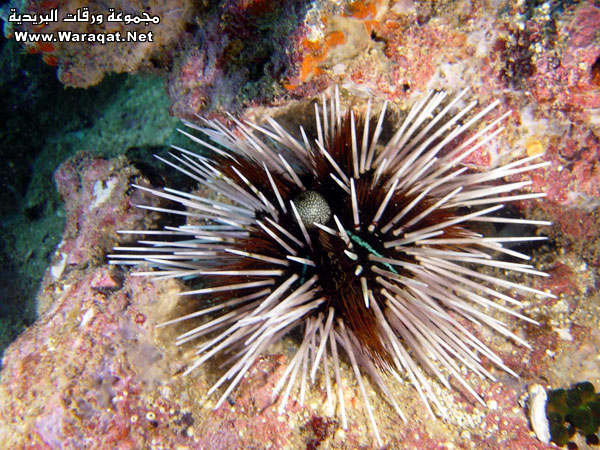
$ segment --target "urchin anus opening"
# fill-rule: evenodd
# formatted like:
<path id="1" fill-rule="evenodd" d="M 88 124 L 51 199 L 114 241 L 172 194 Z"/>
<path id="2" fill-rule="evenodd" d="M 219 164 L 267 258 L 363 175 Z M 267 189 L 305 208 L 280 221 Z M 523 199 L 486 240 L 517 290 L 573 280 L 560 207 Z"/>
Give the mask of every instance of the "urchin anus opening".
<path id="1" fill-rule="evenodd" d="M 331 217 L 331 209 L 325 197 L 319 193 L 313 190 L 309 190 L 300 194 L 294 201 L 295 206 L 304 225 L 308 228 L 315 228 L 315 223 L 323 225 L 329 221 Z"/>

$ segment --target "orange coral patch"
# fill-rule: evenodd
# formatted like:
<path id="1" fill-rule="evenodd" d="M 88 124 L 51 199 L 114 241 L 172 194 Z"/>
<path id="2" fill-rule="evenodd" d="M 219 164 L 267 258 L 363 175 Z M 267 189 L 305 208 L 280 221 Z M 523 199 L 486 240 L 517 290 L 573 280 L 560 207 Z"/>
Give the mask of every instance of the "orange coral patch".
<path id="1" fill-rule="evenodd" d="M 344 44 L 346 40 L 345 34 L 341 31 L 335 31 L 330 33 L 325 37 L 325 41 L 327 49 L 331 48 L 332 47 Z"/>
<path id="2" fill-rule="evenodd" d="M 311 41 L 307 39 L 304 39 L 302 43 L 303 47 L 307 50 L 311 52 L 316 53 L 320 51 L 321 49 L 321 45 L 319 41 Z"/>
<path id="3" fill-rule="evenodd" d="M 58 59 L 57 57 L 53 55 L 52 55 L 47 54 L 43 55 L 43 61 L 47 64 L 51 66 L 57 66 L 58 64 Z"/>
<path id="4" fill-rule="evenodd" d="M 377 11 L 376 6 L 372 2 L 356 1 L 349 5 L 350 15 L 351 16 L 357 19 L 371 19 L 375 18 Z"/>
<path id="5" fill-rule="evenodd" d="M 300 76 L 300 81 L 305 81 L 312 73 L 319 74 L 320 70 L 317 65 L 325 60 L 328 52 L 333 47 L 344 44 L 346 41 L 346 37 L 344 33 L 340 31 L 335 31 L 326 35 L 323 41 L 310 41 L 306 39 L 303 42 L 303 46 L 309 53 L 305 55 L 301 65 Z"/>
<path id="6" fill-rule="evenodd" d="M 302 62 L 300 75 L 301 81 L 305 81 L 309 75 L 313 72 L 317 65 L 322 59 L 321 57 L 317 57 L 312 55 L 306 55 Z"/>
<path id="7" fill-rule="evenodd" d="M 30 54 L 38 54 L 42 52 L 37 45 L 38 44 L 32 44 L 34 45 L 30 45 L 26 46 L 26 52 Z"/>
<path id="8" fill-rule="evenodd" d="M 544 152 L 544 148 L 542 144 L 536 137 L 532 136 L 531 136 L 526 139 L 525 144 L 526 151 L 528 156 L 531 156 L 543 153 Z"/>
<path id="9" fill-rule="evenodd" d="M 53 52 L 55 49 L 52 43 L 48 42 L 42 42 L 38 43 L 38 48 L 43 52 Z"/>
<path id="10" fill-rule="evenodd" d="M 592 84 L 593 84 L 598 87 L 600 87 L 600 58 L 597 58 L 595 62 L 593 64 L 591 68 L 591 78 Z"/>

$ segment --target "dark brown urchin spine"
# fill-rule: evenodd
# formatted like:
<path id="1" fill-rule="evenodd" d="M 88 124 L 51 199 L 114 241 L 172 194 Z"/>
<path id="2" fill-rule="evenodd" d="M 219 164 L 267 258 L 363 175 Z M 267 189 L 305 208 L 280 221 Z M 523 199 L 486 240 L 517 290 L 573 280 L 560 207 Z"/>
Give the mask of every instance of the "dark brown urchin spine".
<path id="1" fill-rule="evenodd" d="M 329 363 L 331 355 L 342 424 L 347 427 L 346 412 L 341 392 L 339 348 L 343 347 L 355 374 L 376 440 L 382 443 L 360 372 L 364 369 L 403 419 L 404 415 L 391 394 L 386 378 L 408 376 L 430 412 L 430 401 L 445 414 L 419 364 L 447 387 L 451 387 L 439 368 L 443 367 L 480 402 L 484 403 L 459 372 L 462 366 L 481 376 L 493 377 L 481 364 L 479 354 L 516 376 L 496 355 L 461 324 L 457 317 L 488 326 L 523 345 L 528 345 L 500 322 L 478 309 L 491 307 L 524 320 L 533 321 L 488 297 L 519 305 L 519 301 L 500 291 L 505 287 L 551 297 L 544 292 L 475 271 L 470 266 L 483 265 L 543 276 L 530 265 L 496 260 L 489 253 L 499 252 L 527 260 L 526 256 L 503 247 L 501 242 L 542 240 L 536 237 L 486 238 L 472 230 L 475 222 L 546 224 L 542 222 L 491 216 L 508 201 L 540 197 L 545 194 L 531 193 L 503 196 L 529 183 L 491 184 L 511 174 L 530 171 L 547 163 L 529 164 L 535 156 L 480 173 L 471 171 L 461 162 L 501 131 L 499 124 L 503 116 L 469 136 L 465 133 L 497 105 L 498 101 L 467 118 L 475 103 L 457 109 L 466 90 L 444 105 L 445 92 L 432 93 L 415 105 L 394 135 L 384 146 L 380 144 L 386 104 L 377 118 L 372 118 L 370 101 L 364 119 L 342 113 L 337 93 L 315 110 L 317 132 L 313 143 L 301 127 L 298 140 L 269 118 L 269 130 L 252 123 L 239 123 L 235 134 L 216 121 L 206 121 L 206 127 L 186 124 L 208 136 L 212 143 L 183 132 L 215 154 L 211 159 L 180 148 L 174 162 L 164 161 L 227 199 L 226 203 L 169 189 L 139 188 L 187 207 L 187 212 L 160 209 L 194 219 L 197 224 L 157 231 L 166 241 L 146 241 L 132 253 L 112 256 L 118 264 L 151 263 L 160 270 L 135 274 L 163 277 L 202 277 L 205 287 L 182 293 L 217 300 L 219 304 L 163 324 L 167 325 L 220 310 L 225 313 L 179 336 L 178 345 L 210 334 L 210 338 L 198 346 L 197 359 L 185 373 L 189 373 L 217 353 L 228 353 L 230 367 L 208 393 L 230 381 L 215 408 L 221 405 L 261 352 L 296 327 L 303 326 L 304 338 L 274 391 L 281 395 L 282 412 L 299 372 L 302 403 L 308 377 L 314 382 L 317 370 L 322 368 L 330 409 L 333 397 Z"/>

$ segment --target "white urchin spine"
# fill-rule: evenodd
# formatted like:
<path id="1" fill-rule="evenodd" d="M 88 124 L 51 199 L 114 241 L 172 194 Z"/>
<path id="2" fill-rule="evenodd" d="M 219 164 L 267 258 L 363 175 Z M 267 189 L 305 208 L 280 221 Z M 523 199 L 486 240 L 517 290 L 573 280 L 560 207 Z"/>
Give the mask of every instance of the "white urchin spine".
<path id="1" fill-rule="evenodd" d="M 513 223 L 545 225 L 549 222 L 494 217 L 506 202 L 543 197 L 543 192 L 501 196 L 529 185 L 527 181 L 493 186 L 484 183 L 547 166 L 546 162 L 532 163 L 539 154 L 485 172 L 469 173 L 462 161 L 501 132 L 504 114 L 448 152 L 448 144 L 480 122 L 500 102 L 496 101 L 472 116 L 467 115 L 477 106 L 475 101 L 452 114 L 468 91 L 462 91 L 442 108 L 445 92 L 430 93 L 413 107 L 388 143 L 379 144 L 387 103 L 383 107 L 371 136 L 369 131 L 372 108 L 369 100 L 362 139 L 357 134 L 355 116 L 351 113 L 351 166 L 347 174 L 326 148 L 343 125 L 338 88 L 328 102 L 324 95 L 321 106 L 315 104 L 316 138 L 312 144 L 302 128 L 300 141 L 284 130 L 276 121 L 267 118 L 270 129 L 230 117 L 238 125 L 236 134 L 217 121 L 205 121 L 203 127 L 187 122 L 187 126 L 208 136 L 213 144 L 183 131 L 190 139 L 229 161 L 250 160 L 266 174 L 269 184 L 266 192 L 232 165 L 237 181 L 226 175 L 209 159 L 179 147 L 171 155 L 176 162 L 161 160 L 228 200 L 224 203 L 171 189 L 137 188 L 187 207 L 187 211 L 145 206 L 139 207 L 203 220 L 204 225 L 168 227 L 161 231 L 123 231 L 161 237 L 166 241 L 142 240 L 139 247 L 117 247 L 110 263 L 136 265 L 148 262 L 158 270 L 134 274 L 160 278 L 245 275 L 253 281 L 221 284 L 185 292 L 180 295 L 210 296 L 224 292 L 239 292 L 235 299 L 161 324 L 168 325 L 225 309 L 225 313 L 177 337 L 177 345 L 211 334 L 196 350 L 197 359 L 184 373 L 191 372 L 219 352 L 228 354 L 230 367 L 208 393 L 229 382 L 214 409 L 219 408 L 259 355 L 293 328 L 304 325 L 304 338 L 273 391 L 280 396 L 280 413 L 284 410 L 295 382 L 300 379 L 300 402 L 304 399 L 308 379 L 313 382 L 320 367 L 325 381 L 328 409 L 337 408 L 345 429 L 348 421 L 341 386 L 339 347 L 343 348 L 354 372 L 376 441 L 383 445 L 363 381 L 364 371 L 374 381 L 403 420 L 407 420 L 394 399 L 384 375 L 333 307 L 322 309 L 327 300 L 320 291 L 317 274 L 306 280 L 299 273 L 318 262 L 301 255 L 313 246 L 309 230 L 320 230 L 345 242 L 345 257 L 356 261 L 359 249 L 369 249 L 368 264 L 358 265 L 354 271 L 366 309 L 372 309 L 378 324 L 377 332 L 393 362 L 386 374 L 397 380 L 408 377 L 431 414 L 430 403 L 443 415 L 444 411 L 421 367 L 433 374 L 446 388 L 451 386 L 440 368 L 452 376 L 482 404 L 486 404 L 462 375 L 461 366 L 491 380 L 495 379 L 481 364 L 480 354 L 507 372 L 517 376 L 493 352 L 462 325 L 450 311 L 476 324 L 484 324 L 523 346 L 528 344 L 508 329 L 504 323 L 479 310 L 490 307 L 529 322 L 536 322 L 493 301 L 498 299 L 519 307 L 520 301 L 495 289 L 507 288 L 552 298 L 552 294 L 472 270 L 471 265 L 489 266 L 523 273 L 546 276 L 529 265 L 496 260 L 489 254 L 495 250 L 527 261 L 528 256 L 503 247 L 504 242 L 536 241 L 541 237 L 486 238 L 467 229 L 461 237 L 444 237 L 447 228 L 470 222 Z M 343 223 L 320 193 L 303 186 L 304 176 L 316 173 L 311 163 L 319 154 L 328 162 L 331 177 L 351 204 L 351 223 Z M 386 193 L 372 218 L 362 216 L 356 186 L 366 178 L 374 187 L 384 176 Z M 279 247 L 280 258 L 238 249 L 260 229 Z M 357 235 L 357 231 L 392 235 L 382 247 L 413 258 L 414 263 L 376 252 Z M 484 205 L 480 209 L 427 226 L 420 226 L 433 212 L 444 209 Z M 273 264 L 273 269 L 230 270 L 227 264 L 244 259 Z M 383 223 L 395 193 L 411 194 L 415 198 Z M 285 199 L 275 180 L 296 185 L 303 193 L 294 200 Z M 437 200 L 408 221 L 404 221 L 425 197 Z M 301 232 L 281 227 L 279 218 L 290 214 Z M 299 271 L 290 276 L 288 268 L 296 265 Z M 438 245 L 452 245 L 453 250 L 438 249 Z M 170 242 L 176 236 L 187 240 Z M 411 275 L 398 274 L 397 267 Z M 331 384 L 332 371 L 336 389 Z"/>

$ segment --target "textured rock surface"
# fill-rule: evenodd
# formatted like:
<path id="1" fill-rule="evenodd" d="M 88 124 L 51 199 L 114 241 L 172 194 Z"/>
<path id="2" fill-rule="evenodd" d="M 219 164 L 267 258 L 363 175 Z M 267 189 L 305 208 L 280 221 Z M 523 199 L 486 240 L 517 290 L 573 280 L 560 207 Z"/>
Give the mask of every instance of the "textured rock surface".
<path id="1" fill-rule="evenodd" d="M 534 185 L 548 191 L 548 199 L 538 205 L 559 224 L 563 222 L 554 205 L 578 209 L 589 221 L 593 210 L 600 206 L 600 153 L 597 135 L 600 118 L 600 46 L 596 32 L 600 24 L 600 8 L 592 2 L 499 2 L 494 6 L 469 1 L 430 2 L 370 0 L 342 1 L 329 0 L 268 2 L 261 0 L 225 0 L 193 9 L 186 1 L 146 5 L 149 12 L 161 17 L 153 44 L 56 44 L 33 50 L 43 52 L 60 66 L 60 79 L 69 86 L 86 86 L 97 82 L 107 71 L 149 70 L 166 74 L 173 115 L 196 120 L 198 115 L 225 118 L 228 112 L 248 118 L 285 111 L 297 101 L 313 97 L 334 83 L 344 87 L 350 95 L 391 100 L 400 109 L 405 109 L 430 89 L 470 89 L 483 105 L 499 99 L 504 111 L 512 110 L 509 133 L 498 144 L 471 159 L 477 165 L 495 165 L 499 160 L 543 151 L 552 165 L 536 177 Z M 38 12 L 58 5 L 63 14 L 80 4 L 76 2 L 50 2 L 22 1 L 19 12 Z M 128 8 L 138 11 L 143 5 L 129 2 Z M 572 232 L 567 223 L 561 231 Z M 103 28 L 85 31 L 111 31 Z"/>
<path id="2" fill-rule="evenodd" d="M 600 385 L 599 278 L 600 255 L 598 142 L 600 51 L 596 30 L 600 24 L 600 9 L 591 2 L 557 2 L 551 3 L 499 2 L 494 10 L 477 2 L 358 1 L 354 2 L 317 1 L 310 3 L 289 0 L 273 11 L 270 2 L 231 0 L 191 13 L 172 32 L 184 30 L 177 55 L 168 46 L 157 48 L 160 61 L 174 61 L 157 69 L 167 73 L 173 113 L 191 118 L 198 114 L 223 117 L 227 110 L 250 119 L 267 112 L 292 124 L 293 115 L 303 111 L 298 101 L 314 96 L 333 83 L 339 84 L 345 97 L 389 99 L 394 110 L 403 111 L 428 89 L 469 87 L 483 104 L 499 98 L 502 111 L 511 110 L 504 135 L 469 162 L 475 166 L 492 166 L 501 161 L 543 151 L 552 165 L 533 175 L 533 188 L 547 191 L 547 200 L 518 206 L 531 218 L 553 220 L 556 224 L 543 230 L 553 241 L 536 249 L 535 266 L 551 274 L 535 286 L 552 291 L 557 299 L 524 298 L 524 313 L 541 323 L 538 327 L 502 317 L 532 348 L 520 348 L 484 330 L 478 332 L 520 377 L 518 381 L 494 370 L 497 382 L 473 380 L 489 407 L 476 406 L 466 394 L 438 389 L 440 400 L 450 413 L 450 421 L 431 420 L 408 384 L 396 386 L 396 394 L 411 421 L 404 425 L 378 394 L 372 396 L 384 440 L 394 449 L 551 449 L 535 439 L 527 422 L 526 385 L 537 383 L 557 389 L 585 379 Z M 194 308 L 176 296 L 183 286 L 174 282 L 150 282 L 105 264 L 105 255 L 119 238 L 114 229 L 141 228 L 157 219 L 132 207 L 143 199 L 127 185 L 148 182 L 123 160 L 101 160 L 82 155 L 65 163 L 55 177 L 66 206 L 68 223 L 38 298 L 40 317 L 4 354 L 0 384 L 0 441 L 12 448 L 268 448 L 370 448 L 372 440 L 351 371 L 343 367 L 345 403 L 351 405 L 349 430 L 342 432 L 336 418 L 326 414 L 323 389 L 313 389 L 302 407 L 294 395 L 281 417 L 271 402 L 272 389 L 296 343 L 288 337 L 254 366 L 247 378 L 219 411 L 212 411 L 213 398 L 205 401 L 205 394 L 221 373 L 216 364 L 203 367 L 184 379 L 180 375 L 193 354 L 190 348 L 174 349 L 172 343 L 178 327 L 156 328 L 156 324 Z M 93 83 L 107 70 L 114 70 L 119 53 L 107 45 L 85 65 L 84 47 L 47 52 L 67 67 L 60 72 L 65 84 Z M 148 54 L 136 60 L 129 70 L 145 69 Z"/>
<path id="3" fill-rule="evenodd" d="M 475 2 L 348 1 L 346 2 L 315 1 L 307 9 L 292 1 L 283 2 L 282 8 L 270 9 L 260 2 L 222 2 L 218 14 L 210 13 L 198 44 L 177 55 L 178 64 L 168 79 L 173 114 L 195 120 L 197 115 L 226 118 L 224 113 L 231 112 L 253 119 L 263 114 L 287 114 L 297 101 L 311 98 L 333 84 L 339 85 L 359 102 L 369 96 L 390 100 L 397 109 L 405 110 L 430 89 L 457 90 L 468 87 L 482 105 L 499 99 L 502 111 L 512 111 L 507 124 L 508 130 L 496 143 L 471 158 L 470 163 L 480 166 L 492 166 L 503 160 L 543 152 L 552 165 L 536 175 L 533 187 L 548 192 L 547 200 L 536 203 L 547 215 L 560 224 L 562 233 L 580 235 L 562 216 L 565 208 L 576 209 L 583 221 L 595 221 L 593 213 L 600 205 L 600 152 L 598 140 L 600 85 L 600 45 L 595 32 L 600 25 L 600 9 L 591 2 L 500 2 L 495 8 Z M 264 72 L 255 72 L 266 39 L 277 43 L 268 54 Z M 258 22 L 270 19 L 259 40 L 255 35 L 256 28 L 248 24 L 248 14 Z"/>
<path id="4" fill-rule="evenodd" d="M 63 84 L 74 87 L 88 87 L 99 83 L 107 72 L 127 72 L 132 73 L 142 70 L 148 71 L 167 65 L 169 61 L 165 59 L 177 43 L 186 25 L 185 19 L 193 16 L 191 2 L 186 0 L 156 1 L 131 1 L 83 2 L 76 0 L 23 0 L 10 2 L 4 9 L 2 16 L 5 22 L 4 33 L 7 38 L 12 38 L 18 32 L 49 33 L 58 37 L 59 32 L 67 32 L 85 34 L 90 37 L 49 42 L 31 41 L 23 43 L 27 52 L 41 54 L 44 62 L 52 66 L 57 66 L 58 76 Z M 8 6 L 16 8 L 17 14 L 41 15 L 46 16 L 53 9 L 58 9 L 57 22 L 37 23 L 26 22 L 20 23 L 11 23 L 6 20 L 9 14 Z M 111 7 L 118 14 L 141 15 L 144 11 L 151 17 L 156 16 L 160 18 L 160 22 L 150 24 L 108 20 Z M 89 20 L 63 21 L 67 14 L 76 14 L 78 9 L 86 7 Z M 128 32 L 146 34 L 152 32 L 152 41 L 147 39 L 134 41 L 126 37 Z M 108 34 L 121 36 L 122 42 L 99 41 L 103 35 L 105 40 L 109 40 Z M 103 16 L 100 22 L 92 21 L 91 16 Z"/>
<path id="5" fill-rule="evenodd" d="M 65 163 L 56 174 L 56 181 L 67 208 L 67 223 L 63 241 L 56 254 L 40 294 L 41 318 L 10 346 L 3 359 L 0 386 L 0 440 L 13 448 L 209 448 L 213 449 L 256 448 L 370 448 L 372 441 L 351 370 L 343 365 L 345 405 L 350 405 L 349 429 L 343 433 L 335 417 L 327 414 L 323 389 L 315 386 L 302 407 L 294 394 L 285 414 L 279 416 L 271 392 L 296 344 L 293 336 L 285 339 L 257 362 L 241 385 L 217 412 L 211 409 L 215 399 L 204 396 L 221 372 L 215 365 L 207 365 L 185 378 L 180 376 L 192 354 L 192 348 L 175 349 L 172 342 L 180 327 L 155 328 L 157 323 L 192 310 L 194 305 L 175 296 L 184 287 L 178 282 L 150 282 L 146 278 L 127 276 L 122 270 L 105 265 L 103 256 L 117 240 L 114 229 L 137 228 L 153 218 L 132 207 L 134 203 L 149 202 L 127 187 L 130 182 L 147 183 L 134 168 L 119 160 L 103 160 L 81 155 Z M 450 421 L 430 420 L 409 384 L 396 386 L 396 394 L 411 420 L 403 425 L 385 401 L 371 390 L 382 434 L 392 449 L 425 448 L 485 448 L 540 449 L 551 448 L 537 441 L 530 431 L 524 401 L 529 383 L 538 382 L 557 387 L 582 379 L 597 380 L 599 339 L 597 294 L 592 294 L 598 267 L 586 267 L 578 254 L 565 250 L 559 255 L 541 253 L 540 267 L 552 275 L 538 286 L 558 294 L 557 300 L 525 299 L 525 312 L 542 323 L 539 327 L 508 321 L 532 345 L 531 349 L 519 348 L 501 338 L 480 330 L 483 339 L 522 377 L 517 380 L 494 370 L 499 382 L 472 380 L 488 405 L 487 409 L 472 403 L 467 394 L 438 389 L 440 400 L 450 413 Z"/>

